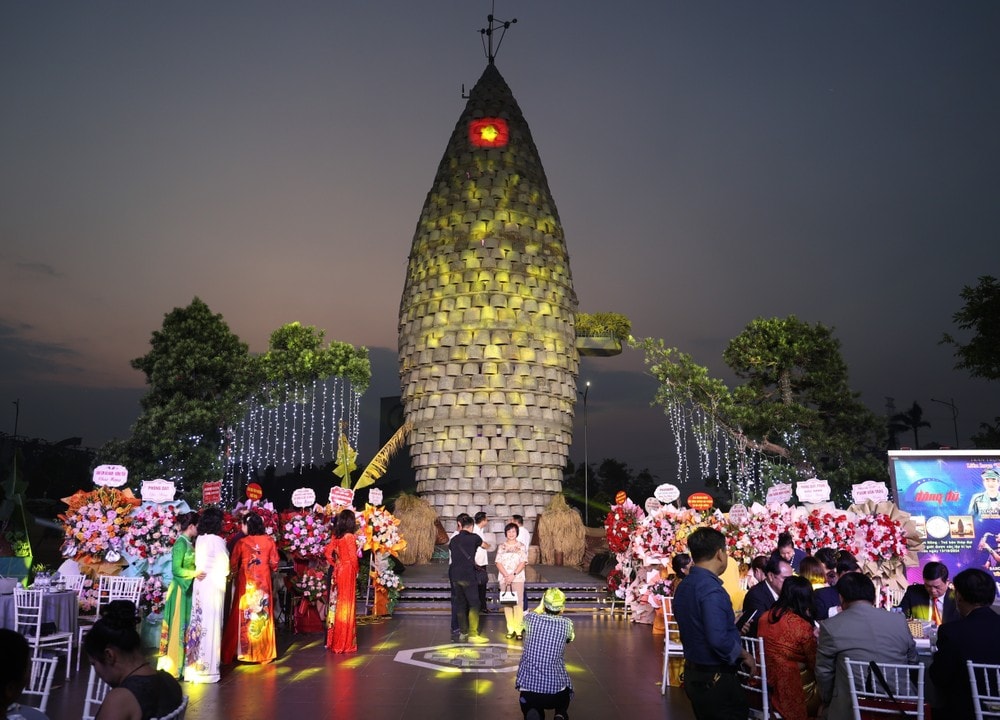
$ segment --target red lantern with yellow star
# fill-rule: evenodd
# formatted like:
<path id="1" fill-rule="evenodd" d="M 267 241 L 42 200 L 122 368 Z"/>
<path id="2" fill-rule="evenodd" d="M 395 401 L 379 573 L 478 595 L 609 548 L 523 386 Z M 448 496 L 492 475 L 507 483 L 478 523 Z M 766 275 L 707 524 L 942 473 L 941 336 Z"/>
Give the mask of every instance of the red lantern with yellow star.
<path id="1" fill-rule="evenodd" d="M 469 140 L 474 147 L 493 148 L 498 148 L 506 146 L 509 140 L 509 129 L 506 121 L 500 118 L 479 118 L 471 121 L 469 127 Z"/>

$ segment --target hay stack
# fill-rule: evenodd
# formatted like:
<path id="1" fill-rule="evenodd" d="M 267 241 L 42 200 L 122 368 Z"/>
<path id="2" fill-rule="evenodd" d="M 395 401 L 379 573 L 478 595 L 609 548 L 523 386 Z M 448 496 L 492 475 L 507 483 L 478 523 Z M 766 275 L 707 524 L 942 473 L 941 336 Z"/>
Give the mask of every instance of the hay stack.
<path id="1" fill-rule="evenodd" d="M 394 505 L 394 516 L 400 520 L 399 528 L 400 534 L 407 542 L 406 548 L 399 553 L 399 559 L 404 565 L 425 564 L 430 562 L 435 547 L 437 514 L 428 502 L 414 495 L 404 493 L 397 498 Z"/>
<path id="2" fill-rule="evenodd" d="M 586 543 L 586 530 L 578 511 L 568 506 L 563 495 L 557 493 L 538 519 L 537 530 L 540 546 L 542 564 L 561 564 L 569 566 L 580 566 L 583 559 Z"/>

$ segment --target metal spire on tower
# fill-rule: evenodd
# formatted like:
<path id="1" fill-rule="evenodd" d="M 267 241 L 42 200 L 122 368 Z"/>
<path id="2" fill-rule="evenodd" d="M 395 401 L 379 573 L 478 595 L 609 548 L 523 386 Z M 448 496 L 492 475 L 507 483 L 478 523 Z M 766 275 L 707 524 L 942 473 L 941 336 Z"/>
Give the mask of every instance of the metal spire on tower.
<path id="1" fill-rule="evenodd" d="M 488 16 L 488 27 L 480 29 L 484 48 L 490 65 L 494 64 L 494 60 L 507 30 L 511 25 L 517 22 L 516 18 L 509 21 L 498 20 L 492 12 L 495 8 L 495 0 L 491 4 L 491 12 Z M 499 37 L 494 48 L 494 31 L 501 30 Z"/>

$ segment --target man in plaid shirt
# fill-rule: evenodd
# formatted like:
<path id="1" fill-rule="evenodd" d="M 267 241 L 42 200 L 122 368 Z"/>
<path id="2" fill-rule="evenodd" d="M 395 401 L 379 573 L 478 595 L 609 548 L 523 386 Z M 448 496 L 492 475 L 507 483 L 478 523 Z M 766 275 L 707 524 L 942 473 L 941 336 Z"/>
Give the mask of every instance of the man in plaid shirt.
<path id="1" fill-rule="evenodd" d="M 564 653 L 566 644 L 572 641 L 575 636 L 572 621 L 561 616 L 565 603 L 565 594 L 557 588 L 549 588 L 545 593 L 539 611 L 527 613 L 524 618 L 525 636 L 522 654 L 517 673 L 515 686 L 520 692 L 519 702 L 525 720 L 543 720 L 545 709 L 555 709 L 554 720 L 568 720 L 568 706 L 573 694 L 572 683 L 565 666 Z"/>

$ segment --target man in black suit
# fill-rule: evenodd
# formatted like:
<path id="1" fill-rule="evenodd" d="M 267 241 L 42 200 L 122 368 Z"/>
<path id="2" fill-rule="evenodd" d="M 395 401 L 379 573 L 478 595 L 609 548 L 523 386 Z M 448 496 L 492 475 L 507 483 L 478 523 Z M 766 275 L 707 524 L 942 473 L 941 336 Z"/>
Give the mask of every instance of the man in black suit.
<path id="1" fill-rule="evenodd" d="M 922 570 L 923 583 L 910 585 L 904 594 L 899 606 L 907 617 L 927 621 L 933 621 L 937 625 L 959 619 L 960 616 L 956 606 L 954 593 L 948 589 L 948 568 L 940 562 L 933 561 L 927 563 Z"/>
<path id="2" fill-rule="evenodd" d="M 1000 617 L 991 607 L 996 597 L 995 579 L 988 573 L 976 567 L 959 572 L 954 581 L 956 603 L 962 619 L 942 625 L 938 630 L 937 649 L 929 671 L 931 678 L 938 692 L 938 703 L 942 709 L 934 708 L 934 715 L 955 720 L 973 720 L 974 716 L 967 666 L 969 660 L 977 663 L 1000 664 Z"/>
<path id="3" fill-rule="evenodd" d="M 459 642 L 489 642 L 486 637 L 479 635 L 479 623 L 480 617 L 476 570 L 474 555 L 482 543 L 481 537 L 473 532 L 475 524 L 472 517 L 463 513 L 459 518 L 460 531 L 449 541 L 450 558 L 449 576 L 452 586 L 452 611 L 458 622 L 459 630 Z"/>
<path id="4" fill-rule="evenodd" d="M 779 596 L 785 578 L 793 574 L 791 565 L 779 556 L 772 555 L 765 566 L 765 579 L 749 589 L 744 598 L 742 615 L 739 622 L 741 634 L 755 638 L 757 634 L 757 626 L 761 616 L 773 606 Z"/>

